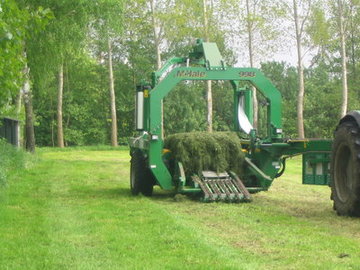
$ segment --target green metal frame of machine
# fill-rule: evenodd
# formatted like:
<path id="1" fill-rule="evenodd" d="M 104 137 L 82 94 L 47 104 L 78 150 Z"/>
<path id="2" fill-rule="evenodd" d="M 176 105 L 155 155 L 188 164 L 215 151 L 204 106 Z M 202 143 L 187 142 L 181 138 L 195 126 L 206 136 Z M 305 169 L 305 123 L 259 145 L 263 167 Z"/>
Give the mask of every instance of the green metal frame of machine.
<path id="1" fill-rule="evenodd" d="M 240 68 L 226 66 L 215 43 L 205 43 L 199 40 L 195 46 L 193 51 L 187 58 L 172 58 L 159 70 L 153 73 L 151 85 L 142 84 L 137 87 L 136 124 L 139 136 L 130 140 L 131 152 L 140 151 L 144 158 L 146 170 L 150 170 L 157 184 L 164 190 L 175 190 L 180 193 L 195 192 L 202 192 L 201 188 L 192 181 L 186 178 L 181 164 L 177 163 L 176 174 L 172 175 L 166 164 L 163 150 L 161 102 L 176 85 L 183 81 L 198 81 L 213 80 L 230 81 L 234 95 L 234 131 L 240 131 L 241 128 L 237 114 L 240 101 L 248 120 L 252 123 L 253 119 L 252 92 L 249 88 L 240 88 L 241 82 L 247 82 L 256 88 L 265 98 L 267 102 L 267 135 L 263 138 L 259 138 L 255 129 L 251 130 L 247 139 L 241 141 L 243 149 L 246 155 L 245 179 L 252 184 L 246 187 L 248 191 L 255 192 L 268 189 L 275 178 L 281 175 L 285 168 L 285 159 L 295 155 L 303 154 L 303 184 L 329 185 L 329 166 L 331 147 L 331 140 L 323 140 L 313 139 L 297 140 L 285 139 L 282 131 L 281 114 L 281 94 L 270 81 L 256 68 Z"/>

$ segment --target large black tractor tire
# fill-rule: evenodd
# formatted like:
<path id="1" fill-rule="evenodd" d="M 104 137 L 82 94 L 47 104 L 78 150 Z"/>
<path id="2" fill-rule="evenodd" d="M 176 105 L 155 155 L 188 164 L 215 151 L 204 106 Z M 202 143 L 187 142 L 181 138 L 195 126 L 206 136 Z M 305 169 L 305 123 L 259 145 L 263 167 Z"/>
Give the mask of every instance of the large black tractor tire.
<path id="1" fill-rule="evenodd" d="M 335 136 L 332 148 L 331 169 L 331 198 L 334 202 L 334 208 L 339 216 L 360 216 L 360 130 L 356 122 L 348 121 L 339 125 L 335 133 Z"/>
<path id="2" fill-rule="evenodd" d="M 146 160 L 140 150 L 135 150 L 131 152 L 131 157 L 130 180 L 130 186 L 132 195 L 137 195 L 141 193 L 146 196 L 151 196 L 153 192 L 153 187 L 155 183 L 154 177 L 149 169 L 146 164 Z"/>

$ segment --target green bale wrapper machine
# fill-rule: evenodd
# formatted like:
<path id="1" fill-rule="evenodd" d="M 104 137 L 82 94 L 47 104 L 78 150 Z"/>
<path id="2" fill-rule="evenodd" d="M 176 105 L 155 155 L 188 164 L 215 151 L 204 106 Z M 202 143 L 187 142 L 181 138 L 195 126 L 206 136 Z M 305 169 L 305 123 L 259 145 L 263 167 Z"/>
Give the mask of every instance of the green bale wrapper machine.
<path id="1" fill-rule="evenodd" d="M 226 66 L 215 43 L 205 43 L 199 40 L 187 58 L 172 58 L 159 70 L 153 73 L 152 83 L 139 85 L 136 92 L 136 128 L 139 136 L 130 139 L 131 169 L 130 184 L 133 195 L 140 193 L 151 196 L 155 184 L 166 190 L 174 190 L 178 193 L 200 193 L 204 201 L 221 201 L 238 202 L 251 200 L 251 193 L 268 190 L 274 179 L 280 176 L 284 171 L 287 157 L 303 154 L 303 184 L 326 185 L 330 184 L 329 169 L 331 146 L 331 140 L 308 139 L 302 140 L 285 139 L 282 131 L 281 114 L 281 94 L 274 86 L 259 70 L 252 68 L 240 68 Z M 209 139 L 199 134 L 205 140 L 211 141 L 216 145 L 213 158 L 216 158 L 216 151 L 240 146 L 243 155 L 242 160 L 231 154 L 229 163 L 241 162 L 241 176 L 231 169 L 222 171 L 210 167 L 197 171 L 190 171 L 180 160 L 175 158 L 173 149 L 168 150 L 164 146 L 164 139 L 162 135 L 162 112 L 161 105 L 162 101 L 175 86 L 183 81 L 229 81 L 233 91 L 233 98 L 234 132 L 244 134 L 245 138 L 237 136 L 238 144 L 234 141 L 234 137 L 225 140 L 227 145 L 221 143 L 221 134 Z M 252 125 L 253 119 L 253 103 L 252 90 L 247 87 L 240 87 L 247 83 L 254 87 L 262 94 L 266 101 L 266 133 L 265 137 L 260 137 Z M 192 152 L 195 161 L 204 151 L 198 153 Z"/>

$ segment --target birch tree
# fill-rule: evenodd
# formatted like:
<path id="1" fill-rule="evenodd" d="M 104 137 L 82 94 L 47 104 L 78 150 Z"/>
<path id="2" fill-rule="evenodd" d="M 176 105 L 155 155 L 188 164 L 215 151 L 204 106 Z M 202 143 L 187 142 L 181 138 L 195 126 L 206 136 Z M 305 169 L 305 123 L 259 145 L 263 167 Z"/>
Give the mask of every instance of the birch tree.
<path id="1" fill-rule="evenodd" d="M 63 124 L 64 86 L 67 82 L 66 69 L 67 61 L 75 55 L 83 53 L 83 43 L 86 37 L 89 18 L 89 7 L 86 1 L 72 1 L 68 0 L 60 2 L 55 0 L 45 1 L 32 0 L 25 3 L 33 5 L 31 6 L 41 5 L 46 9 L 50 9 L 52 13 L 53 17 L 42 31 L 37 34 L 30 37 L 28 41 L 28 57 L 31 77 L 34 78 L 33 84 L 35 89 L 41 90 L 41 82 L 48 79 L 44 77 L 50 74 L 55 75 L 57 87 L 55 96 L 57 96 L 57 145 L 62 148 L 66 143 L 66 138 L 64 135 L 64 130 L 67 126 Z"/>
<path id="2" fill-rule="evenodd" d="M 63 149 L 64 145 L 63 126 L 63 99 L 64 79 L 63 65 L 62 62 L 59 66 L 58 75 L 58 84 L 57 99 L 58 103 L 57 104 L 57 146 Z"/>
<path id="3" fill-rule="evenodd" d="M 165 28 L 166 24 L 172 24 L 172 12 L 173 2 L 170 0 L 137 0 L 139 1 L 127 2 L 127 13 L 131 15 L 129 22 L 127 22 L 129 38 L 133 43 L 135 39 L 139 38 L 141 43 L 145 45 L 147 41 L 150 41 L 152 53 L 153 65 L 153 70 L 159 70 L 162 66 L 162 54 L 166 51 L 167 47 L 166 45 L 168 41 L 166 35 Z M 161 120 L 162 134 L 164 137 L 164 111 L 163 100 L 161 103 Z"/>
<path id="4" fill-rule="evenodd" d="M 253 68 L 254 66 L 254 50 L 253 43 L 255 27 L 254 17 L 256 16 L 255 11 L 255 7 L 254 12 L 251 12 L 250 7 L 250 0 L 246 0 L 246 25 L 248 37 L 248 39 L 247 46 L 248 44 L 249 61 L 250 67 Z M 252 86 L 253 106 L 253 125 L 256 129 L 257 128 L 258 116 L 258 104 L 256 92 L 256 88 Z M 254 7 L 258 6 L 257 5 L 258 3 L 254 3 Z"/>
<path id="5" fill-rule="evenodd" d="M 335 13 L 337 25 L 340 44 L 341 65 L 342 75 L 341 73 L 342 83 L 342 102 L 340 114 L 341 117 L 345 116 L 347 112 L 348 102 L 348 92 L 347 69 L 347 55 L 346 51 L 347 23 L 345 19 L 346 14 L 348 14 L 347 10 L 348 10 L 347 6 L 350 4 L 349 1 L 343 0 L 336 0 L 335 5 Z"/>
<path id="6" fill-rule="evenodd" d="M 160 49 L 161 44 L 164 40 L 163 39 L 163 27 L 161 24 L 167 22 L 161 22 L 160 19 L 157 14 L 157 10 L 158 10 L 160 5 L 159 1 L 153 0 L 149 0 L 151 19 L 151 24 L 152 26 L 154 43 L 156 59 L 156 70 L 159 70 L 162 66 L 161 47 Z M 163 99 L 161 102 L 161 122 L 162 138 L 164 138 L 164 108 Z"/>
<path id="7" fill-rule="evenodd" d="M 304 103 L 304 94 L 305 90 L 304 81 L 304 75 L 303 64 L 302 57 L 303 59 L 302 44 L 303 27 L 305 20 L 300 22 L 298 10 L 298 4 L 296 0 L 293 0 L 293 16 L 295 27 L 296 44 L 297 50 L 297 57 L 298 79 L 298 83 L 297 110 L 297 123 L 298 137 L 301 139 L 305 137 L 304 126 L 303 112 L 304 108 L 303 109 Z"/>
<path id="8" fill-rule="evenodd" d="M 97 49 L 96 47 L 97 54 L 102 56 L 107 54 L 107 60 L 109 88 L 110 105 L 111 139 L 111 146 L 118 146 L 118 121 L 116 105 L 115 80 L 113 68 L 114 49 L 119 46 L 122 40 L 123 30 L 123 0 L 109 0 L 107 1 L 100 1 L 95 4 L 95 13 L 92 24 L 92 28 L 96 34 L 92 35 L 92 39 L 96 40 Z"/>
<path id="9" fill-rule="evenodd" d="M 309 22 L 309 18 L 314 1 L 310 0 L 292 0 L 292 5 L 288 4 L 288 10 L 291 10 L 293 27 L 295 34 L 295 39 L 297 55 L 298 84 L 297 105 L 297 130 L 299 139 L 305 138 L 304 123 L 304 115 L 303 117 L 304 109 L 305 83 L 304 80 L 304 68 L 303 59 L 306 53 L 304 53 L 303 46 L 307 37 L 306 34 L 306 28 Z"/>
<path id="10" fill-rule="evenodd" d="M 114 82 L 113 68 L 112 57 L 112 43 L 110 39 L 110 37 L 108 37 L 108 60 L 109 80 L 109 84 L 110 102 L 111 122 L 111 145 L 114 146 L 118 146 L 118 138 L 117 123 L 116 104 L 116 100 Z"/>
<path id="11" fill-rule="evenodd" d="M 249 63 L 251 68 L 255 67 L 256 58 L 263 57 L 274 51 L 274 44 L 277 44 L 279 34 L 276 23 L 277 23 L 276 19 L 279 12 L 280 12 L 272 1 L 246 0 L 245 3 L 245 16 L 239 16 L 239 18 L 245 17 L 247 37 L 247 44 Z M 257 92 L 255 87 L 252 87 L 253 99 L 253 125 L 256 129 L 258 125 L 258 107 Z"/>
<path id="12" fill-rule="evenodd" d="M 157 11 L 158 10 L 160 5 L 159 1 L 153 0 L 149 0 L 151 18 L 151 22 L 153 33 L 155 51 L 156 59 L 156 68 L 157 70 L 161 68 L 162 64 L 161 50 L 160 46 L 163 41 L 163 28 L 161 24 L 160 19 L 158 16 Z"/>
<path id="13" fill-rule="evenodd" d="M 247 0 L 243 1 L 231 0 L 223 0 L 221 3 L 221 9 L 222 19 L 221 28 L 225 30 L 226 37 L 237 55 L 238 59 L 238 63 L 245 66 L 256 67 L 260 67 L 260 62 L 266 60 L 276 52 L 281 44 L 280 41 L 280 22 L 279 18 L 283 17 L 281 6 L 277 2 L 266 0 L 262 1 L 258 0 Z M 252 86 L 253 98 L 253 125 L 256 129 L 258 125 L 258 103 L 257 99 L 256 88 Z"/>
<path id="14" fill-rule="evenodd" d="M 354 23 L 359 7 L 359 1 L 343 0 L 330 0 L 320 6 L 321 10 L 317 10 L 311 17 L 313 24 L 310 30 L 310 35 L 314 44 L 321 47 L 321 55 L 329 54 L 326 58 L 337 58 L 336 54 L 339 53 L 340 55 L 341 73 L 340 77 L 342 82 L 341 93 L 342 98 L 341 102 L 340 117 L 343 117 L 346 113 L 348 109 L 348 97 L 349 93 L 348 84 L 348 51 L 350 51 L 353 65 L 353 74 L 355 79 L 356 66 L 354 58 L 355 52 L 354 42 L 355 38 L 354 32 L 357 32 Z M 326 16 L 325 11 L 327 7 L 330 12 Z M 350 43 L 350 50 L 347 50 L 347 43 Z"/>
<path id="15" fill-rule="evenodd" d="M 35 152 L 35 142 L 34 121 L 34 117 L 32 99 L 32 94 L 30 86 L 29 71 L 30 70 L 26 67 L 24 74 L 25 74 L 25 81 L 23 91 L 24 97 L 25 117 L 25 141 L 24 145 L 26 150 L 33 153 Z"/>
<path id="16" fill-rule="evenodd" d="M 211 80 L 207 80 L 206 82 L 207 104 L 207 128 L 208 132 L 212 132 L 213 130 L 213 110 L 212 89 L 212 85 Z M 208 42 L 210 41 L 209 28 L 209 18 L 208 5 L 207 0 L 203 0 L 203 24 L 205 41 Z"/>

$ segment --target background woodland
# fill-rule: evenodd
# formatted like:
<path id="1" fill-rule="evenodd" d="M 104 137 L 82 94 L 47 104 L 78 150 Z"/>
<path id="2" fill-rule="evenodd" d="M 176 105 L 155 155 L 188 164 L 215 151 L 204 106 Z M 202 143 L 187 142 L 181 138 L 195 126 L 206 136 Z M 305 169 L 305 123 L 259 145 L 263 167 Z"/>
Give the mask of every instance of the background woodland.
<path id="1" fill-rule="evenodd" d="M 150 80 L 151 72 L 161 67 L 165 60 L 173 56 L 187 56 L 197 38 L 217 43 L 224 58 L 229 65 L 260 68 L 283 94 L 283 125 L 286 136 L 296 138 L 330 138 L 338 121 L 346 112 L 360 107 L 360 60 L 360 16 L 359 1 L 341 0 L 278 0 L 274 1 L 264 0 L 101 0 L 0 0 L 0 116 L 20 119 L 23 124 L 24 146 L 30 151 L 34 151 L 35 146 L 60 146 L 110 144 L 114 146 L 127 143 L 128 138 L 134 134 L 134 93 L 136 85 L 143 80 Z M 181 83 L 164 101 L 164 118 L 165 134 L 198 130 L 232 130 L 232 92 L 225 82 L 199 83 Z M 257 102 L 258 122 L 254 124 L 261 128 L 265 103 L 261 96 L 254 91 Z M 290 51 L 294 51 L 293 56 L 288 56 Z"/>

